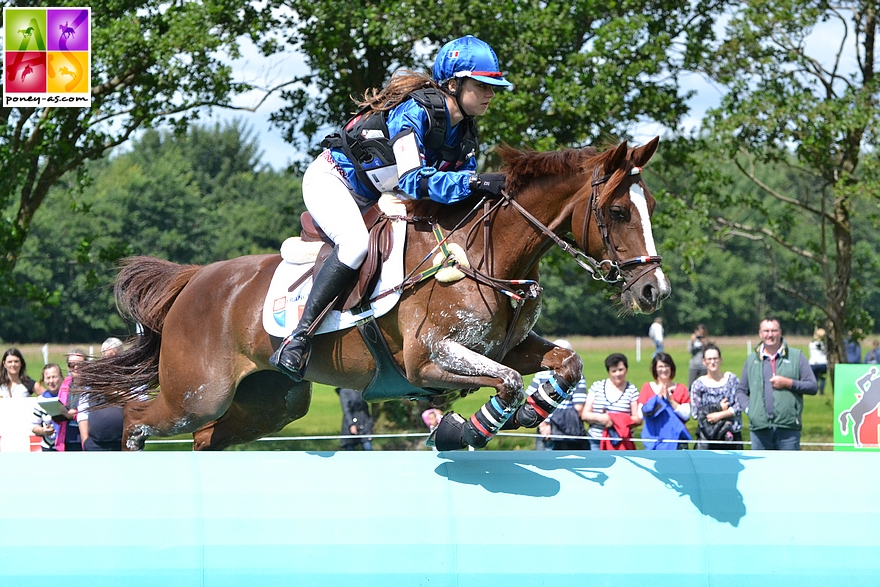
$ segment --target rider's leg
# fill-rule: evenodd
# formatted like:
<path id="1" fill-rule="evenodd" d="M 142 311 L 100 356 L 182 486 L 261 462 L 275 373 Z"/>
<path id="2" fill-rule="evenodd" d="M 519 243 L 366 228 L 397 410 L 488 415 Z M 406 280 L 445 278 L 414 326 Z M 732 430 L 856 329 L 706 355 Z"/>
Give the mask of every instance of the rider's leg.
<path id="1" fill-rule="evenodd" d="M 314 279 L 314 284 L 296 329 L 288 336 L 270 359 L 270 363 L 295 381 L 302 381 L 310 347 L 310 340 L 305 333 L 321 313 L 339 294 L 356 274 L 366 255 L 369 237 L 363 222 L 360 208 L 354 198 L 351 186 L 325 151 L 310 165 L 303 177 L 303 200 L 315 221 L 334 242 L 336 246 Z"/>
<path id="2" fill-rule="evenodd" d="M 302 381 L 303 375 L 311 346 L 311 338 L 306 332 L 323 311 L 341 292 L 356 274 L 357 270 L 349 267 L 338 259 L 337 246 L 326 260 L 316 277 L 297 327 L 281 344 L 268 362 L 295 381 Z"/>

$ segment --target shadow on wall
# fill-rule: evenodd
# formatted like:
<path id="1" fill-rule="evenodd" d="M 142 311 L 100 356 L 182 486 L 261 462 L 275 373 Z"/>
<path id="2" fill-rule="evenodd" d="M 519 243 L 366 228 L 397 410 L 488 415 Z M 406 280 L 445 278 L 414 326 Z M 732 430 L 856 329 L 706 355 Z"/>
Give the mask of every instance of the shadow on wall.
<path id="1" fill-rule="evenodd" d="M 470 453 L 449 452 L 441 454 L 447 461 L 435 468 L 435 472 L 454 483 L 481 487 L 492 493 L 544 498 L 555 497 L 568 498 L 567 493 L 571 490 L 584 505 L 592 500 L 611 511 L 616 507 L 644 508 L 645 515 L 649 515 L 652 504 L 661 509 L 672 503 L 676 511 L 680 509 L 676 499 L 686 495 L 699 513 L 736 528 L 747 512 L 744 498 L 738 487 L 739 475 L 745 469 L 744 461 L 763 458 L 735 452 L 691 451 L 638 451 L 616 454 L 609 452 L 539 452 L 521 458 L 491 458 L 489 452 L 482 452 L 477 459 Z M 615 499 L 623 499 L 622 492 L 627 502 L 616 503 Z M 665 495 L 661 492 L 672 491 L 674 495 Z"/>

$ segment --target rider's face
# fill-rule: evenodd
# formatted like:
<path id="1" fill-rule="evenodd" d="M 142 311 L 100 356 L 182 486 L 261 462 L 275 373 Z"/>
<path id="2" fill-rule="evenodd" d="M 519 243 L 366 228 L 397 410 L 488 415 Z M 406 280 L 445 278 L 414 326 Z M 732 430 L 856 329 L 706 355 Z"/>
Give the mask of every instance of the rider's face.
<path id="1" fill-rule="evenodd" d="M 493 86 L 475 80 L 470 78 L 465 78 L 462 84 L 460 99 L 461 104 L 465 114 L 469 116 L 480 116 L 485 113 L 495 93 Z"/>

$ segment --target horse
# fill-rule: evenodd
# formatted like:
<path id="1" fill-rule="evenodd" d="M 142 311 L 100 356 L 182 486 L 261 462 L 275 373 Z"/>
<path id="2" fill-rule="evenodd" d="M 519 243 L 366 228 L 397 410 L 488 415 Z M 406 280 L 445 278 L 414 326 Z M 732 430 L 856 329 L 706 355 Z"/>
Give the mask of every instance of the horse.
<path id="1" fill-rule="evenodd" d="M 426 200 L 405 200 L 407 223 L 404 263 L 408 275 L 418 270 L 438 247 L 436 233 L 465 250 L 472 266 L 466 278 L 446 284 L 433 279 L 407 284 L 394 308 L 375 321 L 392 357 L 411 384 L 436 406 L 443 406 L 482 387 L 493 387 L 501 399 L 523 394 L 523 375 L 549 368 L 565 381 L 578 382 L 583 367 L 577 353 L 554 345 L 532 331 L 540 311 L 539 260 L 555 246 L 563 247 L 591 277 L 620 288 L 618 299 L 622 312 L 651 313 L 671 291 L 653 240 L 650 218 L 656 203 L 643 181 L 641 169 L 656 152 L 659 136 L 642 146 L 629 148 L 626 141 L 602 152 L 590 147 L 541 152 L 502 146 L 498 149 L 506 174 L 506 192 L 495 201 L 475 196 L 449 206 Z M 117 306 L 123 316 L 140 324 L 143 331 L 122 354 L 88 363 L 81 371 L 80 388 L 90 396 L 90 405 L 124 404 L 124 450 L 142 450 L 147 437 L 193 433 L 194 450 L 215 450 L 259 439 L 306 415 L 310 405 L 313 382 L 361 390 L 367 389 L 378 366 L 356 328 L 316 335 L 303 381 L 295 383 L 271 367 L 268 360 L 281 340 L 266 333 L 261 322 L 263 300 L 280 258 L 279 254 L 243 256 L 203 266 L 176 264 L 149 256 L 124 259 L 114 287 Z M 129 401 L 152 389 L 152 400 Z"/>

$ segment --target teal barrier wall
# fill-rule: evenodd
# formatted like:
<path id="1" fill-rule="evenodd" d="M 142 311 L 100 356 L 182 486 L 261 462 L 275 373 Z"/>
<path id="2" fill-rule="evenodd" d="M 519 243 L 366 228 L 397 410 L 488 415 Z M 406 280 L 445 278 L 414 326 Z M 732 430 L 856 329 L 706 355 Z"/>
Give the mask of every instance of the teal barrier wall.
<path id="1" fill-rule="evenodd" d="M 0 583 L 3 587 L 206 586 L 272 585 L 378 587 L 410 586 L 503 586 L 800 587 L 877 586 L 880 579 L 880 453 L 657 452 L 581 453 L 483 451 L 454 453 L 410 452 L 307 453 L 303 452 L 0 454 Z"/>

